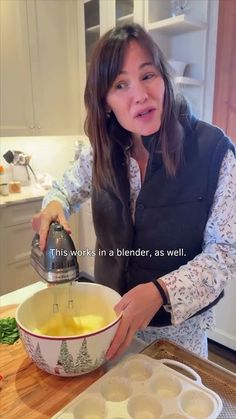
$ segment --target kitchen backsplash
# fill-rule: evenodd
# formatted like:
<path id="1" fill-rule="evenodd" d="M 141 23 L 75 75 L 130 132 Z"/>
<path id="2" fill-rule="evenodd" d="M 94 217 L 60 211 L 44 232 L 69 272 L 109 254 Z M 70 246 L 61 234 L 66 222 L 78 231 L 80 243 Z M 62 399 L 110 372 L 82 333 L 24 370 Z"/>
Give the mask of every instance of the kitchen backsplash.
<path id="1" fill-rule="evenodd" d="M 87 140 L 85 136 L 53 136 L 37 137 L 4 137 L 0 138 L 0 164 L 4 166 L 6 175 L 6 181 L 19 180 L 26 185 L 28 184 L 26 171 L 24 167 L 9 165 L 2 156 L 7 150 L 19 150 L 32 156 L 30 164 L 35 172 L 42 175 L 48 174 L 55 179 L 60 177 L 66 168 L 67 168 L 73 163 L 77 148 L 76 143 Z M 34 182 L 33 178 L 30 174 L 32 183 Z"/>

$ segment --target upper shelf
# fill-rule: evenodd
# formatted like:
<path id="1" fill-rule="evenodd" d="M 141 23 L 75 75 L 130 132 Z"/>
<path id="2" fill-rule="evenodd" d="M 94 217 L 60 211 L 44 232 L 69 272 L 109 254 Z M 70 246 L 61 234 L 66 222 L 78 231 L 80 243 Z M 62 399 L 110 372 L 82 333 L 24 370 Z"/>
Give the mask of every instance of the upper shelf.
<path id="1" fill-rule="evenodd" d="M 147 29 L 150 31 L 155 30 L 160 32 L 165 35 L 170 35 L 168 36 L 176 35 L 187 32 L 204 29 L 206 28 L 206 23 L 205 23 L 187 15 L 182 14 L 184 15 L 180 15 L 172 17 L 151 23 L 148 24 Z"/>
<path id="2" fill-rule="evenodd" d="M 133 14 L 129 14 L 127 15 L 122 16 L 118 18 L 117 18 L 116 22 L 124 24 L 122 23 L 124 23 L 132 21 L 131 22 L 133 21 Z"/>
<path id="3" fill-rule="evenodd" d="M 86 28 L 86 32 L 95 32 L 100 31 L 100 26 L 98 25 L 97 25 L 90 27 Z"/>

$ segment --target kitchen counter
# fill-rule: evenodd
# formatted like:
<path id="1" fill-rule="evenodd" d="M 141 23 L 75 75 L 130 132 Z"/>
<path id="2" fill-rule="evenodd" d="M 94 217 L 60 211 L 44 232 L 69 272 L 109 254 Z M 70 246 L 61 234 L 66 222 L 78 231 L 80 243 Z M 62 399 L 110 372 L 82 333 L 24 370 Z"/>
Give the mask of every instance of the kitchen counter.
<path id="1" fill-rule="evenodd" d="M 3 306 L 19 304 L 39 290 L 45 289 L 47 286 L 47 284 L 43 282 L 40 281 L 30 285 L 14 291 L 1 296 L 0 297 L 0 304 L 1 308 Z"/>
<path id="2" fill-rule="evenodd" d="M 32 201 L 42 198 L 46 195 L 47 191 L 38 185 L 33 185 L 35 186 L 28 186 L 22 187 L 22 189 L 20 193 L 10 193 L 9 195 L 5 196 L 0 195 L 0 207 L 21 203 Z"/>

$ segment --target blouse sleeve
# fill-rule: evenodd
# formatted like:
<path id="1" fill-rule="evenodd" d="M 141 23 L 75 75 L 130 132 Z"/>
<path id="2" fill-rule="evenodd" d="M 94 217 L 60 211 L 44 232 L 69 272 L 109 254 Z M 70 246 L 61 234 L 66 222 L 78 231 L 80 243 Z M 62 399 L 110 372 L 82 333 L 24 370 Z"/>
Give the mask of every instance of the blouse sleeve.
<path id="1" fill-rule="evenodd" d="M 62 204 L 65 214 L 67 218 L 74 212 L 78 211 L 81 204 L 90 198 L 91 194 L 92 176 L 92 161 L 93 159 L 91 146 L 86 144 L 83 148 L 79 157 L 75 162 L 72 167 L 65 172 L 61 180 L 53 182 L 52 188 L 44 198 L 42 208 L 45 208 L 50 202 L 54 200 L 58 201 Z"/>
<path id="2" fill-rule="evenodd" d="M 235 280 L 236 266 L 236 160 L 232 151 L 228 151 L 223 159 L 220 171 L 218 183 L 210 215 L 205 229 L 202 253 L 198 255 L 192 260 L 178 269 L 162 277 L 169 293 L 170 305 L 165 309 L 171 312 L 172 324 L 176 325 L 179 324 L 216 299 L 224 288 L 229 280 Z"/>

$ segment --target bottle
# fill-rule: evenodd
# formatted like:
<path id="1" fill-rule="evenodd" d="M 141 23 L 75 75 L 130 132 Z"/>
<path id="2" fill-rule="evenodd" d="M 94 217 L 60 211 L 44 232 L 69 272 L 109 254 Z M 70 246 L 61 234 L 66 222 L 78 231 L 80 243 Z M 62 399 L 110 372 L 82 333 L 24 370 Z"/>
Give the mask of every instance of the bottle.
<path id="1" fill-rule="evenodd" d="M 5 175 L 5 170 L 3 166 L 1 164 L 0 167 L 0 194 L 5 196 L 9 194 L 9 192 L 8 183 L 6 182 Z"/>
<path id="2" fill-rule="evenodd" d="M 0 166 L 0 185 L 5 183 L 5 170 L 3 166 L 1 164 Z"/>

